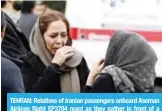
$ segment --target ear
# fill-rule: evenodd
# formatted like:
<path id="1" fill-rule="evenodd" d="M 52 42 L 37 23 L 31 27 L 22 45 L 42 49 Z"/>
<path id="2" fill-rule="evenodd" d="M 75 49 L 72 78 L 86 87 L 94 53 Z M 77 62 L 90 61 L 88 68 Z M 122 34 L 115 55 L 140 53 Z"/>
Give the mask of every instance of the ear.
<path id="1" fill-rule="evenodd" d="M 1 38 L 3 39 L 5 35 L 5 33 L 3 32 L 1 32 Z"/>
<path id="2" fill-rule="evenodd" d="M 1 32 L 1 38 L 3 39 L 5 35 L 5 27 L 4 27 Z"/>

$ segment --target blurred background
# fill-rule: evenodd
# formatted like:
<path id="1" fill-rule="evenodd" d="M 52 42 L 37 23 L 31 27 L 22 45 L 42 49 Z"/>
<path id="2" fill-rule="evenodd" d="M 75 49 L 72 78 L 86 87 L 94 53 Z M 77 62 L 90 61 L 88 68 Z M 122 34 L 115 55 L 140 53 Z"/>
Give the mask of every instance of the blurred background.
<path id="1" fill-rule="evenodd" d="M 46 1 L 39 0 L 35 0 L 36 4 L 33 8 L 33 13 L 38 16 L 42 14 L 46 10 L 50 9 L 54 9 L 63 12 L 66 16 L 70 22 L 71 28 L 71 37 L 73 38 L 74 42 L 73 46 L 83 52 L 86 59 L 90 69 L 94 62 L 100 58 L 105 56 L 106 50 L 110 39 L 113 33 L 118 30 L 127 30 L 139 33 L 139 34 L 143 35 L 155 51 L 158 57 L 158 60 L 156 68 L 157 75 L 156 82 L 156 90 L 161 90 L 162 86 L 162 50 L 161 52 L 162 46 L 162 12 L 161 14 L 162 8 L 162 0 L 63 0 L 65 1 L 58 0 Z M 20 12 L 22 0 L 15 1 L 13 0 L 8 1 L 14 1 L 13 6 L 14 4 L 14 11 L 9 11 L 9 15 L 13 18 L 16 24 L 20 16 Z M 5 1 L 1 1 L 1 7 L 3 7 Z M 28 5 L 27 8 L 32 5 Z"/>

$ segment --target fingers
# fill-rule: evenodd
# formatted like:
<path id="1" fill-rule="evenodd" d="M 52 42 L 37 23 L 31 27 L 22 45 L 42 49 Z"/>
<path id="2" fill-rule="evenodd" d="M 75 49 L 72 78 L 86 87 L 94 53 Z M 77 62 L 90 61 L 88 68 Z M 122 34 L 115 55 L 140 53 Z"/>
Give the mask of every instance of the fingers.
<path id="1" fill-rule="evenodd" d="M 100 65 L 104 63 L 104 59 L 102 58 L 100 59 L 99 59 L 97 63 L 99 64 L 97 65 Z"/>
<path id="2" fill-rule="evenodd" d="M 61 49 L 64 54 L 70 53 L 74 52 L 73 53 L 75 52 L 74 48 L 67 46 L 62 47 Z"/>
<path id="3" fill-rule="evenodd" d="M 66 59 L 67 58 L 72 57 L 74 54 L 74 52 L 71 52 L 67 53 L 64 55 Z"/>
<path id="4" fill-rule="evenodd" d="M 102 58 L 98 61 L 97 65 L 99 73 L 104 67 L 104 59 Z"/>
<path id="5" fill-rule="evenodd" d="M 73 50 L 66 50 L 68 51 L 64 52 L 65 55 L 71 53 L 75 53 L 75 51 Z"/>
<path id="6" fill-rule="evenodd" d="M 52 63 L 55 63 L 61 66 L 64 62 L 75 54 L 75 52 L 74 48 L 67 46 L 65 46 L 57 50 L 55 55 L 52 61 Z"/>
<path id="7" fill-rule="evenodd" d="M 104 62 L 102 62 L 99 67 L 99 68 L 101 71 L 104 67 Z"/>

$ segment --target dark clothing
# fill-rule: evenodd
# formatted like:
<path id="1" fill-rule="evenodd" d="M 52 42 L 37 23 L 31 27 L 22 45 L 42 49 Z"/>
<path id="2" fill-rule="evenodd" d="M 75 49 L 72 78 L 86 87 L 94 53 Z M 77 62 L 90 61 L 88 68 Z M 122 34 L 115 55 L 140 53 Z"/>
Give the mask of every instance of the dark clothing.
<path id="1" fill-rule="evenodd" d="M 86 86 L 84 87 L 82 92 L 86 93 L 90 92 L 88 93 L 116 93 L 117 92 L 115 87 L 114 84 L 113 80 L 111 76 L 107 74 L 100 74 L 100 77 L 97 78 L 95 82 L 92 86 L 93 87 L 89 86 Z"/>
<path id="2" fill-rule="evenodd" d="M 1 51 L 1 56 L 6 58 L 13 62 L 15 64 L 20 68 L 22 66 L 23 62 L 22 60 L 15 58 L 13 58 L 7 55 L 5 52 Z"/>
<path id="3" fill-rule="evenodd" d="M 23 57 L 23 59 L 24 63 L 22 67 L 22 71 L 26 92 L 36 92 L 41 93 L 39 92 L 52 93 L 59 93 L 61 92 L 60 79 L 60 74 L 63 73 L 64 73 L 61 69 L 59 65 L 55 64 L 52 64 L 47 67 L 42 63 L 38 56 L 35 55 L 31 52 L 29 53 Z M 89 69 L 88 68 L 85 60 L 83 59 L 79 66 L 77 66 L 77 69 L 80 81 L 81 91 L 85 84 L 89 73 Z"/>
<path id="4" fill-rule="evenodd" d="M 9 59 L 9 58 L 2 53 L 0 54 L 2 54 L 1 57 L 1 71 L 2 75 L 1 76 L 2 90 L 6 92 L 24 92 L 24 89 L 22 80 L 21 73 L 19 67 L 17 67 L 17 65 L 10 60 Z"/>
<path id="5" fill-rule="evenodd" d="M 37 19 L 37 16 L 33 14 L 22 14 L 19 20 L 19 23 L 21 31 L 24 33 L 27 38 L 31 37 L 30 36 L 31 30 L 32 30 Z"/>
<path id="6" fill-rule="evenodd" d="M 7 56 L 3 51 L 1 54 L 1 92 L 2 90 L 1 95 L 2 99 L 0 100 L 2 100 L 1 105 L 2 103 L 2 111 L 6 111 L 7 103 L 6 104 L 7 100 L 7 93 L 12 93 L 17 92 L 15 93 L 23 92 L 25 91 L 23 83 L 22 76 L 20 70 L 15 63 L 17 63 L 19 65 L 20 65 L 19 61 L 16 60 L 11 58 L 12 57 Z M 14 64 L 11 60 L 11 59 L 15 62 Z"/>
<path id="7" fill-rule="evenodd" d="M 30 50 L 28 41 L 24 34 L 21 32 L 19 30 L 16 26 L 12 20 L 8 15 L 4 13 L 6 20 L 6 31 L 5 36 L 2 42 L 1 47 L 4 52 L 8 55 L 15 58 L 19 58 L 20 56 L 24 54 Z"/>

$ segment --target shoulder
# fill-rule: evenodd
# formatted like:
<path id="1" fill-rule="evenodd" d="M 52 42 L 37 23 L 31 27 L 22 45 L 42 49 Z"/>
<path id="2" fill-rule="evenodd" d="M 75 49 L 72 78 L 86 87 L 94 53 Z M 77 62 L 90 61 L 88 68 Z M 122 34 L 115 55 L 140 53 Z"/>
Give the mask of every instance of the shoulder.
<path id="1" fill-rule="evenodd" d="M 2 57 L 1 58 L 1 69 L 2 77 L 2 81 L 5 81 L 7 78 L 7 82 L 9 79 L 12 84 L 12 81 L 16 81 L 15 78 L 19 79 L 20 77 L 21 79 L 21 74 L 20 70 L 13 62 L 6 58 Z"/>
<path id="2" fill-rule="evenodd" d="M 10 60 L 4 57 L 1 57 L 1 62 L 2 70 L 8 71 L 4 69 L 20 69 L 15 65 L 17 64 L 15 64 Z"/>
<path id="3" fill-rule="evenodd" d="M 32 51 L 28 52 L 21 56 L 20 59 L 24 61 L 24 62 L 33 61 L 40 61 L 40 58 L 32 52 L 30 52 Z"/>
<path id="4" fill-rule="evenodd" d="M 96 79 L 94 84 L 96 85 L 94 86 L 105 86 L 107 84 L 113 84 L 113 80 L 111 76 L 110 75 L 105 73 L 101 73 Z"/>
<path id="5" fill-rule="evenodd" d="M 98 93 L 96 92 L 101 93 L 112 93 L 116 92 L 116 88 L 115 88 L 113 80 L 111 76 L 107 74 L 100 74 L 100 75 L 96 80 L 91 89 L 91 92 L 95 92 Z"/>
<path id="6" fill-rule="evenodd" d="M 96 80 L 96 82 L 101 82 L 112 81 L 112 77 L 108 74 L 102 73 L 100 75 Z"/>
<path id="7" fill-rule="evenodd" d="M 96 78 L 95 84 L 101 86 L 105 86 L 107 83 L 107 86 L 112 87 L 112 89 L 114 89 L 113 86 L 114 86 L 114 82 L 112 76 L 108 74 L 104 73 L 101 73 L 97 79 Z"/>

